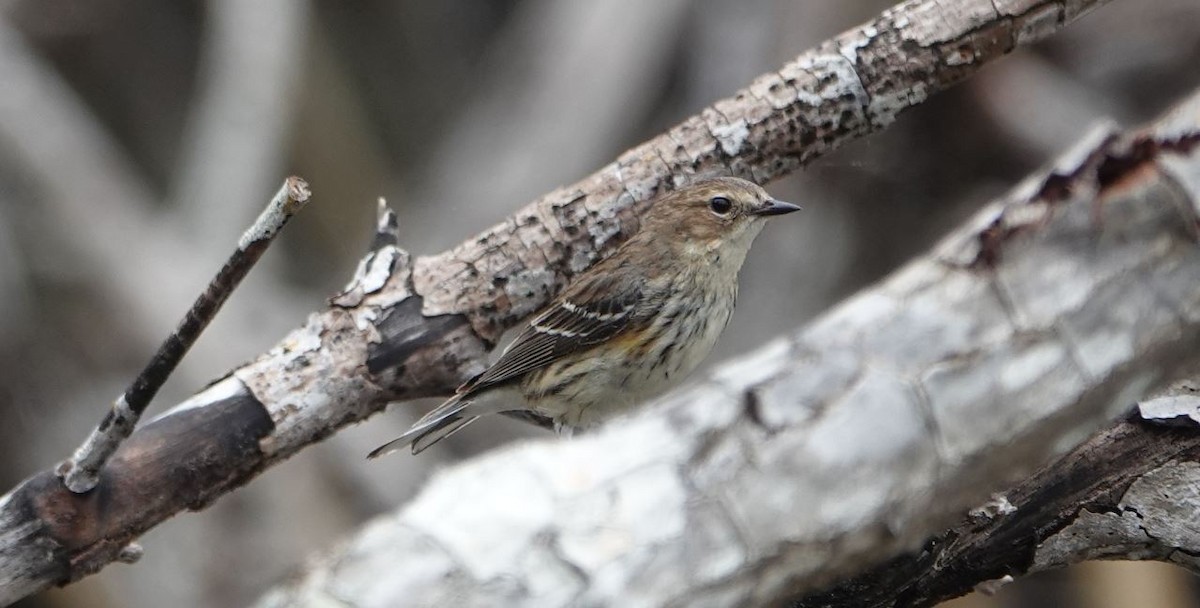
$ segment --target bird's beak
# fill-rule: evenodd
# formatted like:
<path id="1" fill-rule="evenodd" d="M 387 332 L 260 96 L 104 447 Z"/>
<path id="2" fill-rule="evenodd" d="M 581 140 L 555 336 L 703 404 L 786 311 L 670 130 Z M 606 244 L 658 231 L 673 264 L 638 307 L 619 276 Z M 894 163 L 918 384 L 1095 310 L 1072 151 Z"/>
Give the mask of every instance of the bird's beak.
<path id="1" fill-rule="evenodd" d="M 768 199 L 763 206 L 748 212 L 749 215 L 770 216 L 786 214 L 801 210 L 800 206 L 790 203 L 772 199 Z"/>

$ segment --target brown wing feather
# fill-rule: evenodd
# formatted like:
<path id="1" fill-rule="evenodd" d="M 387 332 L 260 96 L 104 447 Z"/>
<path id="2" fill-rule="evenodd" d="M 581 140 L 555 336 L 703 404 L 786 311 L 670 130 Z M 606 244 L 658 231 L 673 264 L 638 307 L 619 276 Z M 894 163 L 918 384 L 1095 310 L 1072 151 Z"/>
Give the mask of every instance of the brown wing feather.
<path id="1" fill-rule="evenodd" d="M 460 394 L 468 394 L 512 380 L 534 370 L 544 367 L 566 355 L 579 351 L 613 337 L 629 327 L 643 293 L 640 286 L 631 282 L 614 280 L 611 275 L 594 274 L 574 284 L 541 313 L 531 320 L 491 367 L 459 389 Z"/>

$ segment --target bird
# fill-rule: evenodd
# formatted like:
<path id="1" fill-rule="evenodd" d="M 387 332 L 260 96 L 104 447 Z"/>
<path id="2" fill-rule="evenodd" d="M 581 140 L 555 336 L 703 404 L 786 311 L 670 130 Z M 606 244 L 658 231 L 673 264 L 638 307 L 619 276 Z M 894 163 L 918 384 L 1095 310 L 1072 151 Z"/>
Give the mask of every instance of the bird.
<path id="1" fill-rule="evenodd" d="M 798 211 L 800 206 L 774 199 L 760 185 L 735 177 L 718 177 L 695 182 L 654 199 L 642 216 L 640 228 L 610 255 L 578 274 L 546 307 L 534 314 L 494 363 L 456 389 L 455 394 L 420 419 L 405 433 L 368 454 L 373 459 L 409 445 L 415 455 L 489 413 L 531 413 L 553 420 L 554 429 L 565 435 L 600 424 L 677 385 L 707 357 L 732 315 L 738 291 L 737 275 L 752 243 L 769 218 Z"/>

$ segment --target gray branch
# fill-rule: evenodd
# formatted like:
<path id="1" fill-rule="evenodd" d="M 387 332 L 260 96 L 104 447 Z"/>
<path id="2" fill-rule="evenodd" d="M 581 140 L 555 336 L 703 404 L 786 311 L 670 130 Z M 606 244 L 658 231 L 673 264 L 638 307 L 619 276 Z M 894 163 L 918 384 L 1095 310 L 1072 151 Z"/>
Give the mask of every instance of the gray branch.
<path id="1" fill-rule="evenodd" d="M 262 608 L 297 605 L 406 606 L 750 606 L 782 604 L 915 549 L 988 498 L 1050 462 L 1131 407 L 1139 397 L 1200 365 L 1200 251 L 1195 238 L 1200 222 L 1200 94 L 1144 132 L 1099 128 L 1051 167 L 987 208 L 925 255 L 812 324 L 725 365 L 709 380 L 661 399 L 648 412 L 573 442 L 547 441 L 501 450 L 443 472 L 408 506 L 375 522 L 316 564 L 302 579 L 265 597 Z M 1172 524 L 1168 514 L 1195 501 L 1193 484 L 1199 464 L 1160 466 L 1132 485 L 1120 504 L 1137 512 L 1096 517 L 1166 542 L 1194 543 L 1193 516 Z M 1044 545 L 1036 559 L 1048 564 L 1082 552 L 1070 542 L 1100 538 L 1089 530 L 1065 530 L 1060 550 Z M 900 604 L 901 585 L 877 605 Z M 990 512 L 1001 521 L 1011 507 L 1000 501 Z M 867 605 L 848 591 L 847 605 Z"/>
<path id="2" fill-rule="evenodd" d="M 443 254 L 411 260 L 386 227 L 346 292 L 271 350 L 134 433 L 106 468 L 95 491 L 72 496 L 48 470 L 29 478 L 0 499 L 0 604 L 90 574 L 114 560 L 136 555 L 125 547 L 141 534 L 181 510 L 201 508 L 294 452 L 382 409 L 388 401 L 444 393 L 477 370 L 502 331 L 545 303 L 558 288 L 636 229 L 637 214 L 649 199 L 699 175 L 724 172 L 767 182 L 852 139 L 885 127 L 902 111 L 965 78 L 993 59 L 1056 31 L 1104 0 L 913 0 L 819 46 L 637 148 L 579 183 L 557 190 L 516 212 L 510 219 Z M 1042 325 L 1060 311 L 1022 291 L 1022 254 L 990 271 L 985 266 L 1011 232 L 1038 234 L 1079 213 L 1052 215 L 1045 204 L 1041 221 L 1027 213 L 1000 217 L 1012 230 L 983 230 L 979 241 L 946 246 L 949 253 L 985 260 L 982 268 L 948 257 L 916 266 L 873 300 L 856 300 L 814 328 L 812 335 L 762 355 L 762 369 L 748 363 L 735 368 L 756 376 L 776 369 L 765 362 L 793 350 L 812 373 L 835 373 L 818 384 L 831 393 L 843 390 L 871 406 L 871 426 L 940 441 L 911 453 L 906 445 L 870 441 L 862 459 L 895 455 L 931 484 L 942 479 L 943 469 L 973 451 L 978 436 L 955 425 L 954 405 L 934 399 L 938 383 L 950 383 L 947 394 L 974 389 L 989 403 L 998 391 L 980 374 L 1001 369 L 1001 384 L 1023 385 L 1032 394 L 1077 398 L 1080 411 L 1110 398 L 1123 379 L 1131 392 L 1153 383 L 1153 378 L 1114 376 L 1092 387 L 1092 367 L 1109 362 L 1075 361 L 1085 349 Z M 726 426 L 751 414 L 764 425 L 736 425 L 702 450 L 704 459 L 724 457 L 755 434 L 786 436 L 775 428 L 803 415 L 820 416 L 834 438 L 854 427 L 815 391 L 806 409 L 782 408 L 769 389 L 760 399 L 743 400 L 736 392 L 669 425 L 676 432 Z M 694 449 L 692 443 L 671 444 L 662 420 L 618 430 L 640 446 L 607 463 L 606 475 L 634 468 L 630 483 L 675 483 L 668 471 L 638 464 Z M 903 313 L 929 333 L 930 353 L 881 351 L 909 366 L 893 370 L 853 358 L 855 352 L 902 328 Z M 741 538 L 696 567 L 695 573 L 718 580 L 728 574 L 731 559 L 777 531 L 713 521 L 713 533 L 737 533 Z M 1118 226 L 1120 236 L 1136 243 L 1167 220 L 1147 211 Z M 620 548 L 625 539 L 598 532 L 562 546 L 563 557 L 546 563 L 570 569 L 579 542 Z M 928 368 L 930 378 L 911 376 L 926 364 L 979 339 L 988 343 L 975 357 Z M 868 321 L 855 315 L 895 317 L 882 333 L 853 338 L 836 327 Z M 890 500 L 913 488 L 897 486 L 879 495 L 858 496 L 842 525 L 867 516 L 873 500 Z M 1108 285 L 1108 273 L 1088 275 L 1089 268 L 1069 268 L 1062 274 L 1086 294 Z M 995 441 L 1021 436 L 1025 417 L 1055 410 L 1016 411 L 995 426 Z M 1136 352 L 1155 357 L 1178 347 L 1171 335 L 1137 335 Z M 709 502 L 698 506 L 697 517 L 752 516 Z M 708 385 L 706 399 L 753 380 L 749 376 Z M 960 310 L 915 296 L 921 291 L 958 297 Z M 737 478 L 747 492 L 768 480 L 750 471 Z M 608 433 L 561 448 L 571 453 L 615 435 Z M 606 504 L 588 503 L 580 517 L 601 516 Z M 764 564 L 764 576 L 805 576 Z M 598 481 L 570 477 L 549 481 L 551 487 Z M 893 537 L 896 547 L 914 542 L 915 531 Z M 956 325 L 942 327 L 934 316 L 948 312 Z M 1051 451 L 1035 437 L 1027 439 L 1043 456 Z M 666 486 L 679 499 L 695 489 Z M 976 308 L 986 305 L 992 317 L 976 320 Z M 901 410 L 882 408 L 893 393 Z M 1012 309 L 1010 300 L 1033 305 L 1029 310 Z M 1045 365 L 1056 370 L 1047 377 L 1034 377 Z M 782 455 L 755 453 L 765 464 Z M 613 504 L 611 508 L 638 510 L 638 505 Z M 1089 223 L 1076 236 L 1091 238 Z M 786 393 L 803 385 L 771 388 Z M 1161 258 L 1140 261 L 1149 269 Z"/>

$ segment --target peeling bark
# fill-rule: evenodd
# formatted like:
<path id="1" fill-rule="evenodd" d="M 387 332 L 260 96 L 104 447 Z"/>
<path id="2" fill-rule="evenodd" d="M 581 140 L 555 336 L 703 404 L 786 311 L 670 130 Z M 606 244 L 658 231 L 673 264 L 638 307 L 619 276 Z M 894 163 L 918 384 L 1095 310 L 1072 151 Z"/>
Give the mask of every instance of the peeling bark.
<path id="1" fill-rule="evenodd" d="M 153 495 L 150 507 L 116 499 L 117 510 L 94 511 L 92 494 L 60 502 L 56 510 L 46 510 L 36 497 L 52 492 L 33 476 L 0 500 L 0 604 L 52 585 L 67 583 L 102 566 L 137 536 L 183 508 L 195 508 L 300 449 L 379 410 L 389 401 L 444 393 L 481 368 L 487 352 L 505 329 L 541 306 L 575 274 L 611 250 L 637 227 L 637 213 L 655 196 L 698 177 L 720 172 L 767 182 L 852 139 L 885 127 L 898 113 L 967 76 L 992 59 L 1053 32 L 1105 0 L 1038 1 L 924 0 L 902 3 L 867 24 L 836 37 L 642 145 L 577 184 L 557 190 L 516 212 L 510 219 L 443 254 L 412 260 L 392 243 L 376 244 L 347 292 L 257 360 L 240 368 L 132 436 L 108 472 L 123 481 L 134 471 L 139 484 L 111 486 L 123 498 Z M 180 460 L 226 431 L 196 425 L 169 442 L 148 442 L 153 428 L 186 423 L 201 411 L 221 411 L 231 403 L 249 403 L 274 425 L 236 464 L 219 459 Z M 1041 348 L 1016 345 L 1011 352 L 993 352 L 997 365 L 1010 356 L 1065 356 L 1068 350 L 1048 338 Z M 760 417 L 771 422 L 792 415 L 763 400 Z M 897 385 L 886 375 L 856 382 L 863 390 Z M 935 410 L 939 405 L 905 392 L 911 398 L 904 407 Z M 969 270 L 946 268 L 938 280 L 963 280 Z M 78 521 L 66 536 L 56 520 Z M 180 477 L 199 486 L 186 491 L 176 488 Z M 921 453 L 916 461 L 930 466 L 930 454 Z M 1063 388 L 1069 393 L 1083 388 L 1078 382 Z M 915 411 L 932 425 L 929 412 Z"/>

